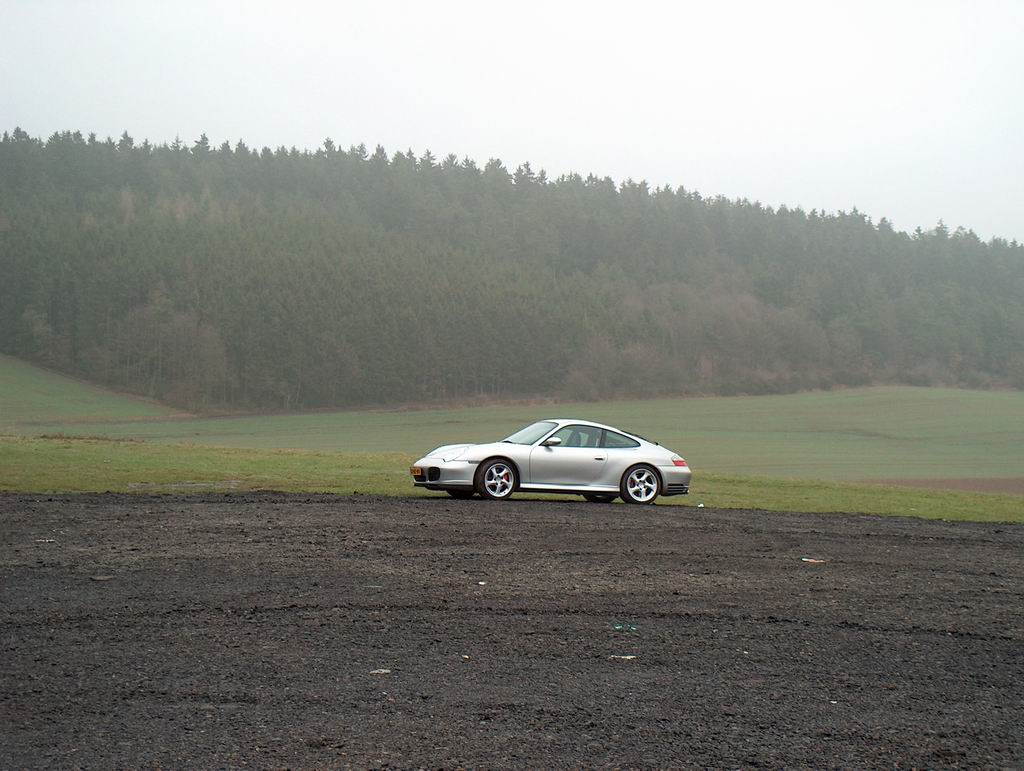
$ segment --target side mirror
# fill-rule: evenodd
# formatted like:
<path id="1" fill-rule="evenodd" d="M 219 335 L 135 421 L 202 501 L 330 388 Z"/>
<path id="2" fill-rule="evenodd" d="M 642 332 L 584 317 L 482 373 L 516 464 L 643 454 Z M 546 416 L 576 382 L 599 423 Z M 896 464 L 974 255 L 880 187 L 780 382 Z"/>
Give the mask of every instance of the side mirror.
<path id="1" fill-rule="evenodd" d="M 542 443 L 542 446 L 558 446 L 562 444 L 562 439 L 558 437 L 550 437 Z"/>

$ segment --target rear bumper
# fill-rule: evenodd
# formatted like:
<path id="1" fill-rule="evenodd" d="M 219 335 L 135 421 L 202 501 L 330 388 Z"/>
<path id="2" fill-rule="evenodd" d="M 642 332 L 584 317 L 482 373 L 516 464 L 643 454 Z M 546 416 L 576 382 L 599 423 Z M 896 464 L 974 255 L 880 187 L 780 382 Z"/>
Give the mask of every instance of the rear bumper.
<path id="1" fill-rule="evenodd" d="M 683 495 L 688 494 L 692 473 L 689 467 L 682 467 L 674 466 L 659 466 L 658 470 L 662 476 L 663 488 L 661 495 L 666 496 Z"/>

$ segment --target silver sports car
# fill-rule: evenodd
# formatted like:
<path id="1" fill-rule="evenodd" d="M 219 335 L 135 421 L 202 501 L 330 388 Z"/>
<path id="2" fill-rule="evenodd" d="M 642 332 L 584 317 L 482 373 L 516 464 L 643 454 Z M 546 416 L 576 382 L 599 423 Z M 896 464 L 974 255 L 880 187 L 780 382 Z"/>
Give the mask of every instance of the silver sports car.
<path id="1" fill-rule="evenodd" d="M 514 491 L 579 494 L 591 502 L 610 502 L 619 496 L 627 503 L 650 504 L 660 495 L 687 495 L 692 473 L 683 458 L 658 444 L 613 427 L 576 419 L 546 419 L 528 426 L 497 443 L 444 445 L 429 452 L 410 468 L 416 486 L 446 491 L 455 498 L 468 498 L 475 494 L 491 499 L 507 499 Z"/>

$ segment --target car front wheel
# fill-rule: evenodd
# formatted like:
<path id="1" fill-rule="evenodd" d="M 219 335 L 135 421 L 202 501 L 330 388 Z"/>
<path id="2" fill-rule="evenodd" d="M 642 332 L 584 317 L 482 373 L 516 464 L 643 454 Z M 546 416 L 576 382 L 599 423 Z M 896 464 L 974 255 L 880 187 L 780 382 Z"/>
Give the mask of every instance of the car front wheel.
<path id="1" fill-rule="evenodd" d="M 511 463 L 501 459 L 494 459 L 480 465 L 476 477 L 476 491 L 484 498 L 495 500 L 501 500 L 509 498 L 517 485 L 516 473 Z"/>
<path id="2" fill-rule="evenodd" d="M 620 485 L 621 496 L 626 503 L 641 504 L 648 504 L 653 503 L 660 493 L 660 480 L 658 474 L 652 467 L 645 465 L 638 465 L 628 469 L 622 478 Z"/>

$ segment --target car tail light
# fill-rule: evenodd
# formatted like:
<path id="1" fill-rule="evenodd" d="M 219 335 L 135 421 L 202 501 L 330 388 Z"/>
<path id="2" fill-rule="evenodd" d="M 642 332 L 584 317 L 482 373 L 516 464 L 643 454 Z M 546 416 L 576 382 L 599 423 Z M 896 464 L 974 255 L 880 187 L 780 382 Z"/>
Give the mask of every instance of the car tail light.
<path id="1" fill-rule="evenodd" d="M 687 467 L 688 465 L 685 459 L 678 456 L 673 456 L 672 459 L 673 465 L 681 467 Z"/>

